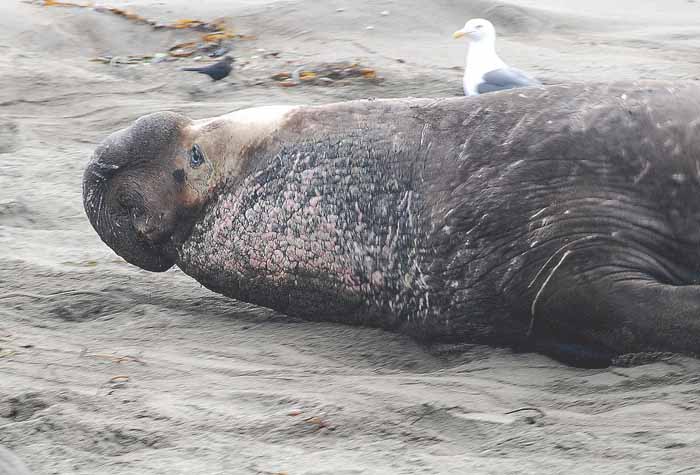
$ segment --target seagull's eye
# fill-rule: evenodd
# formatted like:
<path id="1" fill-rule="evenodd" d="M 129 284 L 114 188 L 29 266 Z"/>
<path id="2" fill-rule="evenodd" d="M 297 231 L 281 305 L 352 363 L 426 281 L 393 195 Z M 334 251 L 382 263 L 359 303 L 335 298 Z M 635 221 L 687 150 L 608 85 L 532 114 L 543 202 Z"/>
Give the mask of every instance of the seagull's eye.
<path id="1" fill-rule="evenodd" d="M 192 168 L 196 168 L 200 166 L 204 161 L 204 155 L 200 147 L 196 143 L 192 148 L 190 152 L 190 165 Z"/>
<path id="2" fill-rule="evenodd" d="M 484 26 L 482 25 L 476 25 L 475 27 L 476 29 L 480 29 Z"/>

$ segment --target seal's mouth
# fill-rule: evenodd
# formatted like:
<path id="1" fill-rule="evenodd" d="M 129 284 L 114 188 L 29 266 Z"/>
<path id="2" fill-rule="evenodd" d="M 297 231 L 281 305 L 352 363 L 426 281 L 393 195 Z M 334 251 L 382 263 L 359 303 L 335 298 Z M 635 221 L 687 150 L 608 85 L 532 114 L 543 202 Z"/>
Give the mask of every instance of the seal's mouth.
<path id="1" fill-rule="evenodd" d="M 85 172 L 84 184 L 91 184 L 91 187 L 84 186 L 84 207 L 92 225 L 102 240 L 117 254 L 128 262 L 146 270 L 157 272 L 165 271 L 175 264 L 175 254 L 174 232 L 157 226 L 155 222 L 141 211 L 142 207 L 132 206 L 128 200 L 115 198 L 113 190 L 106 186 L 99 174 L 92 178 L 88 176 L 94 171 L 95 165 L 91 164 Z"/>
<path id="2" fill-rule="evenodd" d="M 175 264 L 177 254 L 176 249 L 176 245 L 169 241 L 160 245 L 143 242 L 138 246 L 138 251 L 136 254 L 133 249 L 126 253 L 116 252 L 122 257 L 131 264 L 152 272 L 162 272 L 168 270 Z"/>

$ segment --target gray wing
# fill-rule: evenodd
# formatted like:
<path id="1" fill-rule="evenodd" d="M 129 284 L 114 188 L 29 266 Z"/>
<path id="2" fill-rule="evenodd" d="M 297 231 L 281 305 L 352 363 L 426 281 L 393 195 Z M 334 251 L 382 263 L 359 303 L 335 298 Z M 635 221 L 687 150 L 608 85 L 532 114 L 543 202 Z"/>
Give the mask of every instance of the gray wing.
<path id="1" fill-rule="evenodd" d="M 503 68 L 490 71 L 483 76 L 483 81 L 477 87 L 478 94 L 520 87 L 539 85 L 542 84 L 535 79 L 530 77 L 522 71 L 514 68 Z"/>

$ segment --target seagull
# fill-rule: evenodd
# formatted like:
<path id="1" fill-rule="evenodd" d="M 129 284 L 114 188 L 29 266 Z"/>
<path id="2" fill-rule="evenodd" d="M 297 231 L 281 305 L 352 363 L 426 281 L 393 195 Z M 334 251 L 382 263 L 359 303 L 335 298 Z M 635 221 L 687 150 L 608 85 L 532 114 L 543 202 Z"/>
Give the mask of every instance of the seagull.
<path id="1" fill-rule="evenodd" d="M 493 24 L 487 20 L 478 18 L 467 21 L 463 28 L 452 33 L 455 39 L 466 36 L 470 42 L 463 81 L 464 94 L 468 96 L 474 96 L 490 92 L 521 87 L 540 85 L 541 83 L 520 70 L 508 66 L 500 59 L 495 50 L 496 33 Z"/>
<path id="2" fill-rule="evenodd" d="M 213 81 L 218 81 L 228 76 L 232 69 L 232 63 L 234 62 L 234 58 L 227 55 L 222 60 L 208 66 L 193 68 L 183 68 L 183 71 L 191 71 L 196 72 L 210 76 Z"/>

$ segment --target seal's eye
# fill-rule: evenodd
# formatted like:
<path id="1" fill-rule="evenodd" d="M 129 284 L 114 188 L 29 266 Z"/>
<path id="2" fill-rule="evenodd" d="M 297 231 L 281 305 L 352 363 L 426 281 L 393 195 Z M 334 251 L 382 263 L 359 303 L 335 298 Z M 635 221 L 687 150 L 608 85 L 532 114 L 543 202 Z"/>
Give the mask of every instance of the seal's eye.
<path id="1" fill-rule="evenodd" d="M 200 166 L 204 161 L 204 155 L 202 151 L 196 143 L 192 148 L 190 152 L 190 165 L 192 168 L 196 168 Z"/>

